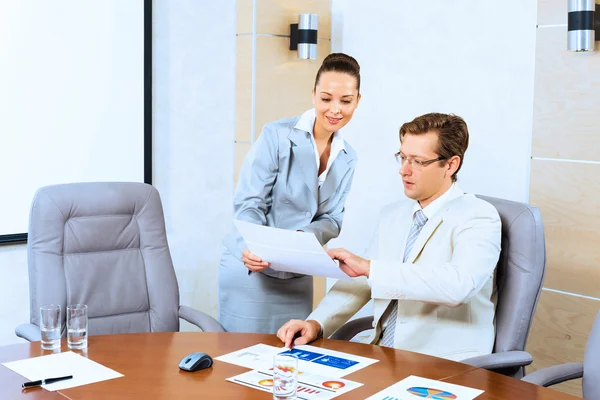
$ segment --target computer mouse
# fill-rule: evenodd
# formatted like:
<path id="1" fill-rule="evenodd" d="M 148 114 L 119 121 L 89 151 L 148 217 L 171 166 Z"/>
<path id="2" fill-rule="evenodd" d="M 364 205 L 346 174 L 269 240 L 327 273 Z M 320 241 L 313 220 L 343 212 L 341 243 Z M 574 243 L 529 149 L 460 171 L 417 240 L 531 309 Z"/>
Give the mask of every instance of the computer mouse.
<path id="1" fill-rule="evenodd" d="M 184 357 L 179 364 L 179 367 L 181 370 L 193 372 L 211 367 L 213 363 L 213 359 L 207 354 L 202 352 L 195 352 Z"/>

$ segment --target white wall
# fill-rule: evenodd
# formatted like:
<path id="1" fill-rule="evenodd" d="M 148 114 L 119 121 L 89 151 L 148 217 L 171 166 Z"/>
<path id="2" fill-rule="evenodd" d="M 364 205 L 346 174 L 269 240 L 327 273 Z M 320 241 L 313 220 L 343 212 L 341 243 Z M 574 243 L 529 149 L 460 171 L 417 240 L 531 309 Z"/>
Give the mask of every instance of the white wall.
<path id="1" fill-rule="evenodd" d="M 232 216 L 234 121 L 235 111 L 235 1 L 154 0 L 154 11 L 154 184 L 161 194 L 167 225 L 167 232 L 172 256 L 180 287 L 181 303 L 217 316 L 217 275 L 222 239 L 230 225 Z"/>
<path id="2" fill-rule="evenodd" d="M 401 182 L 393 155 L 399 148 L 398 131 L 401 124 L 427 112 L 450 112 L 462 116 L 470 128 L 470 144 L 459 178 L 460 186 L 466 191 L 521 201 L 528 201 L 531 130 L 532 126 L 534 58 L 535 48 L 536 2 L 515 0 L 496 2 L 469 0 L 450 2 L 442 0 L 417 1 L 399 0 L 366 2 L 358 0 L 333 0 L 332 51 L 344 51 L 356 57 L 361 66 L 363 97 L 353 120 L 345 130 L 346 139 L 358 150 L 359 161 L 352 190 L 349 196 L 343 234 L 336 244 L 344 244 L 358 250 L 363 247 L 363 237 L 372 231 L 379 207 L 403 196 Z"/>
<path id="3" fill-rule="evenodd" d="M 442 0 L 417 1 L 407 0 L 372 1 L 350 0 L 333 0 L 332 51 L 344 51 L 356 57 L 361 66 L 363 97 L 353 120 L 345 130 L 346 139 L 358 150 L 359 160 L 352 190 L 347 201 L 347 211 L 341 236 L 330 246 L 344 246 L 361 253 L 371 237 L 381 206 L 404 197 L 397 165 L 392 156 L 399 148 L 398 130 L 401 124 L 427 112 L 448 112 L 462 116 L 469 126 L 470 144 L 459 178 L 460 187 L 466 191 L 520 201 L 528 201 L 531 133 L 532 129 L 534 65 L 537 5 L 535 1 L 510 0 L 501 2 L 466 0 L 450 2 Z"/>
<path id="4" fill-rule="evenodd" d="M 188 305 L 217 316 L 217 286 L 216 281 L 221 241 L 231 221 L 231 198 L 233 191 L 233 159 L 235 88 L 235 1 L 203 2 L 192 0 L 154 0 L 154 48 L 153 52 L 154 74 L 153 156 L 154 183 L 161 194 L 166 218 L 168 239 L 181 291 L 181 304 Z M 26 245 L 7 245 L 0 248 L 0 345 L 23 342 L 14 335 L 15 325 L 29 321 L 29 304 Z"/>

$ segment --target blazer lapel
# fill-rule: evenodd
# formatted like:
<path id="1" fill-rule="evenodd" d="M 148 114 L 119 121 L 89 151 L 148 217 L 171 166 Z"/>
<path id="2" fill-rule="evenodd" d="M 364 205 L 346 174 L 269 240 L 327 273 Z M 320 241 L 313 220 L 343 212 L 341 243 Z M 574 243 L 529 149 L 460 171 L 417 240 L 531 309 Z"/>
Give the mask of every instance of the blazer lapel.
<path id="1" fill-rule="evenodd" d="M 423 227 L 416 240 L 407 259 L 407 262 L 413 263 L 431 236 L 437 228 L 443 221 L 442 213 L 437 213 L 432 219 L 427 221 Z"/>
<path id="2" fill-rule="evenodd" d="M 444 205 L 442 209 L 437 212 L 431 219 L 426 222 L 415 242 L 411 250 L 411 253 L 406 262 L 413 263 L 437 228 L 443 221 L 443 216 L 452 206 L 455 200 L 465 194 L 455 183 L 455 186 L 450 194 L 450 197 Z"/>
<path id="3" fill-rule="evenodd" d="M 318 198 L 318 181 L 316 161 L 314 147 L 308 136 L 309 133 L 294 128 L 288 137 L 292 143 L 292 150 L 294 157 L 294 161 L 301 169 L 304 181 L 311 191 L 316 199 Z"/>
<path id="4" fill-rule="evenodd" d="M 350 171 L 350 156 L 342 149 L 333 162 L 328 172 L 325 180 L 319 191 L 319 204 L 328 199 L 336 190 L 342 179 Z"/>

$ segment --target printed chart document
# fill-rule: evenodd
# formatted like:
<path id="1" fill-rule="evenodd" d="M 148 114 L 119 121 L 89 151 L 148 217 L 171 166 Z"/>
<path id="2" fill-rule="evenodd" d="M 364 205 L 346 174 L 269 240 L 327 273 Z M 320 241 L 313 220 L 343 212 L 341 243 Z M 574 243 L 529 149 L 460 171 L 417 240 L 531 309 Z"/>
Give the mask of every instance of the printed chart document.
<path id="1" fill-rule="evenodd" d="M 250 251 L 259 256 L 264 260 L 271 263 L 271 268 L 276 270 L 315 276 L 321 276 L 338 279 L 352 279 L 339 269 L 338 264 L 330 258 L 312 233 L 293 231 L 249 223 L 244 221 L 233 220 Z"/>
<path id="2" fill-rule="evenodd" d="M 444 382 L 415 376 L 410 376 L 366 399 L 367 400 L 415 400 L 419 398 L 423 398 L 441 400 L 473 400 L 485 391 Z"/>
<path id="3" fill-rule="evenodd" d="M 300 374 L 298 378 L 297 399 L 308 400 L 318 399 L 320 400 L 331 399 L 340 395 L 346 393 L 363 385 L 363 384 L 339 378 L 331 378 L 314 375 Z M 273 384 L 272 371 L 251 371 L 226 379 L 228 381 L 261 390 L 267 392 L 273 392 Z"/>
<path id="4" fill-rule="evenodd" d="M 124 376 L 115 371 L 75 353 L 69 351 L 11 362 L 3 363 L 4 366 L 21 375 L 31 381 L 39 380 L 49 378 L 73 375 L 72 379 L 65 380 L 49 384 L 43 386 L 46 390 L 53 391 L 60 390 L 116 378 Z"/>
<path id="5" fill-rule="evenodd" d="M 242 366 L 248 368 L 261 371 L 269 371 L 273 366 L 273 355 L 280 353 L 290 353 L 294 354 L 299 358 L 299 362 L 298 366 L 300 374 L 314 375 L 323 377 L 334 378 L 340 378 L 370 365 L 378 361 L 378 360 L 335 351 L 312 346 L 308 345 L 296 346 L 291 350 L 284 348 L 280 348 L 263 344 L 259 344 L 215 358 L 217 360 Z"/>

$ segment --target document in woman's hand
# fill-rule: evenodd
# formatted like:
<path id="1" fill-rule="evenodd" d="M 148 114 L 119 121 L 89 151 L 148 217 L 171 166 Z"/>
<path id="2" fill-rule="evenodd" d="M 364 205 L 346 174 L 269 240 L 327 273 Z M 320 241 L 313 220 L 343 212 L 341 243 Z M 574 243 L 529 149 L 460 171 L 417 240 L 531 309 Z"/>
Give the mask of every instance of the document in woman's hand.
<path id="1" fill-rule="evenodd" d="M 330 258 L 312 233 L 287 230 L 254 224 L 234 219 L 234 223 L 251 252 L 257 255 L 264 261 L 269 262 L 274 270 L 339 279 L 352 279 L 339 269 L 337 262 Z"/>

